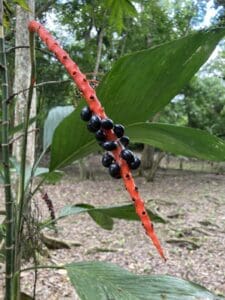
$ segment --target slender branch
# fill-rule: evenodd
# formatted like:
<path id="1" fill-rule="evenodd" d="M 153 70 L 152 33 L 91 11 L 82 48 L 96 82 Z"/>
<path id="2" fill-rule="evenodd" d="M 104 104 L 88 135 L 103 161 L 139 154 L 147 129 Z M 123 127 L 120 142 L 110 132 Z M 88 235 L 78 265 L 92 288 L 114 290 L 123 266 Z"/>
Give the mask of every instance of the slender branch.
<path id="1" fill-rule="evenodd" d="M 2 88 L 2 108 L 1 106 L 2 112 L 2 156 L 4 176 L 5 205 L 6 213 L 6 218 L 5 222 L 6 226 L 6 237 L 5 241 L 6 261 L 6 268 L 5 281 L 6 285 L 5 300 L 11 300 L 12 295 L 13 283 L 12 279 L 14 270 L 13 262 L 14 250 L 14 246 L 13 242 L 14 238 L 13 235 L 14 231 L 13 202 L 11 190 L 11 182 L 9 164 L 10 166 L 9 157 L 9 112 L 8 107 L 3 100 L 8 98 L 8 79 L 6 58 L 5 51 L 4 31 L 3 24 L 3 2 L 4 1 L 0 0 L 0 51 L 1 49 L 0 57 L 0 61 L 1 67 L 0 76 Z"/>
<path id="2" fill-rule="evenodd" d="M 41 265 L 27 268 L 20 270 L 20 273 L 29 271 L 37 269 L 65 269 L 65 265 L 59 266 L 52 266 L 54 265 L 46 266 L 39 266 Z"/>
<path id="3" fill-rule="evenodd" d="M 28 49 L 31 47 L 29 46 L 16 46 L 8 48 L 5 52 L 7 54 L 9 54 L 13 51 L 17 49 Z M 39 48 L 35 48 L 35 50 L 37 50 L 43 53 L 48 55 L 49 56 L 54 57 L 54 55 L 43 49 Z"/>
<path id="4" fill-rule="evenodd" d="M 9 141 L 10 146 L 11 145 L 16 141 L 23 137 L 24 135 L 24 133 L 20 134 L 22 135 L 17 136 L 17 137 L 12 139 L 12 140 Z M 29 134 L 35 132 L 36 132 L 40 129 L 36 128 L 35 129 L 29 130 L 27 133 Z"/>
<path id="5" fill-rule="evenodd" d="M 53 84 L 59 84 L 69 82 L 71 82 L 71 80 L 61 80 L 57 81 L 52 81 L 42 82 L 33 86 L 33 88 L 38 88 L 46 85 Z M 27 91 L 29 91 L 30 87 L 27 88 L 22 90 L 21 90 L 12 94 L 6 99 L 4 100 L 8 105 L 13 99 L 13 98 Z"/>

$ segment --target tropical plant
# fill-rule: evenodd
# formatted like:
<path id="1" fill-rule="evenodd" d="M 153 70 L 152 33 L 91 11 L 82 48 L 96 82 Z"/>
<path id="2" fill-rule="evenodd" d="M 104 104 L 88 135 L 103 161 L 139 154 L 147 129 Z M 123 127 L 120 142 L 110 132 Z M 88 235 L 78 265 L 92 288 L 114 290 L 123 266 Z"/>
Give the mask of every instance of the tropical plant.
<path id="1" fill-rule="evenodd" d="M 205 31 L 201 31 L 177 40 L 125 56 L 117 61 L 98 87 L 97 94 L 109 116 L 114 120 L 115 124 L 123 123 L 126 127 L 126 132 L 134 142 L 146 143 L 177 154 L 218 161 L 225 161 L 225 143 L 218 138 L 204 131 L 164 124 L 146 122 L 167 105 L 171 100 L 187 83 L 209 56 L 225 33 L 224 29 L 218 28 Z M 51 158 L 49 170 L 40 170 L 38 167 L 42 154 L 31 168 L 26 166 L 26 140 L 28 132 L 29 118 L 29 109 L 26 114 L 26 121 L 23 132 L 24 138 L 23 154 L 20 167 L 14 163 L 14 167 L 19 171 L 20 181 L 20 190 L 18 202 L 14 202 L 10 181 L 10 173 L 8 121 L 6 86 L 6 68 L 2 68 L 1 73 L 1 80 L 4 93 L 2 97 L 2 119 L 4 127 L 2 131 L 3 163 L 2 179 L 4 183 L 6 197 L 6 300 L 20 299 L 20 283 L 19 278 L 22 271 L 21 266 L 21 252 L 23 245 L 22 234 L 27 215 L 31 198 L 40 187 L 41 183 L 49 176 L 48 171 L 52 172 L 59 168 L 87 155 L 98 148 L 96 142 L 92 134 L 88 133 L 84 122 L 80 122 L 80 112 L 84 118 L 84 105 L 83 100 L 78 107 L 56 127 L 51 146 Z M 168 276 L 137 276 L 110 264 L 95 262 L 80 262 L 68 264 L 64 266 L 35 266 L 28 269 L 49 268 L 65 268 L 81 299 L 162 299 L 162 297 L 169 299 L 194 299 L 198 297 L 205 299 L 220 299 L 202 287 L 180 279 Z M 81 89 L 88 102 L 91 111 L 97 111 L 101 118 L 105 118 L 105 114 L 93 91 L 86 88 L 87 80 L 69 58 L 66 52 L 57 50 L 58 45 L 51 38 L 48 32 L 34 22 L 30 25 L 31 57 L 34 62 L 33 30 L 38 31 L 52 52 L 56 49 L 56 56 L 66 67 Z M 133 210 L 129 211 L 130 207 L 95 208 L 83 204 L 78 206 L 72 206 L 61 212 L 61 217 L 86 211 L 99 224 L 109 230 L 112 226 L 112 218 L 135 219 Z M 129 184 L 131 177 L 129 161 L 121 162 L 121 172 L 109 172 L 115 177 L 122 175 L 127 188 L 134 200 L 136 210 L 149 234 L 160 252 L 160 248 L 152 227 L 147 218 L 147 213 L 139 197 L 133 181 Z M 114 132 L 105 135 L 113 143 L 104 144 L 104 149 L 113 150 L 116 143 Z M 4 40 L 1 38 L 1 65 L 6 66 L 4 54 Z M 34 64 L 30 82 L 29 97 L 30 101 L 34 85 Z M 39 183 L 33 183 L 34 176 L 42 176 Z M 157 221 L 164 222 L 158 216 L 152 215 Z M 118 149 L 115 160 L 120 161 Z M 48 199 L 48 207 L 52 209 L 51 205 Z"/>

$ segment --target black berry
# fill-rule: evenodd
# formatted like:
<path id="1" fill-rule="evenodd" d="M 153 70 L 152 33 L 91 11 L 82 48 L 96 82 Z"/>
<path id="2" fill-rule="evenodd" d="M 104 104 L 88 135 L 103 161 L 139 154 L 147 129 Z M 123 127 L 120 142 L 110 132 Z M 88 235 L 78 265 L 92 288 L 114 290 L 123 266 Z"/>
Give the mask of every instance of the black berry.
<path id="1" fill-rule="evenodd" d="M 138 168 L 140 166 L 141 162 L 141 160 L 137 157 L 135 155 L 134 160 L 134 161 L 130 163 L 129 164 L 130 168 L 134 170 Z"/>
<path id="2" fill-rule="evenodd" d="M 114 131 L 114 132 L 118 138 L 121 138 L 124 134 L 124 126 L 120 124 L 115 124 L 113 129 Z"/>
<path id="3" fill-rule="evenodd" d="M 129 141 L 130 141 L 128 136 L 123 136 L 120 138 L 120 142 L 125 146 L 123 147 L 127 147 L 129 143 Z"/>
<path id="4" fill-rule="evenodd" d="M 98 141 L 102 141 L 102 142 L 106 141 L 106 135 L 103 130 L 99 129 L 99 130 L 95 132 L 95 136 Z"/>
<path id="5" fill-rule="evenodd" d="M 101 119 L 96 115 L 92 115 L 92 116 L 89 121 L 87 125 L 88 130 L 92 132 L 95 132 L 99 130 L 101 126 Z"/>
<path id="6" fill-rule="evenodd" d="M 113 128 L 113 121 L 112 120 L 107 118 L 108 119 L 104 119 L 103 118 L 102 123 L 101 125 L 103 129 L 109 130 Z"/>
<path id="7" fill-rule="evenodd" d="M 102 146 L 105 150 L 110 151 L 115 150 L 117 147 L 117 143 L 114 141 L 105 141 L 107 142 L 103 142 L 102 145 Z"/>
<path id="8" fill-rule="evenodd" d="M 121 151 L 120 155 L 123 159 L 127 161 L 128 165 L 129 164 L 134 161 L 134 156 L 133 152 L 127 149 L 125 149 Z"/>
<path id="9" fill-rule="evenodd" d="M 105 167 L 109 167 L 111 165 L 114 160 L 113 156 L 108 153 L 105 153 L 102 158 L 102 165 Z"/>
<path id="10" fill-rule="evenodd" d="M 116 163 L 112 163 L 109 167 L 109 172 L 112 177 L 117 178 L 121 178 L 120 171 L 120 166 Z"/>
<path id="11" fill-rule="evenodd" d="M 85 106 L 81 111 L 80 115 L 81 119 L 85 121 L 89 121 L 92 115 L 92 112 L 89 107 Z"/>

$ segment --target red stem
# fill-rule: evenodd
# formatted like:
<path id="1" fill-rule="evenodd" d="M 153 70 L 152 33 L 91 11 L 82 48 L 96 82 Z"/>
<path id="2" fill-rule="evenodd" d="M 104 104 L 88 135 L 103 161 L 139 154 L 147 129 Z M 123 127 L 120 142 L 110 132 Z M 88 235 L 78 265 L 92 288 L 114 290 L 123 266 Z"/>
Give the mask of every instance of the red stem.
<path id="1" fill-rule="evenodd" d="M 63 50 L 53 37 L 50 34 L 42 25 L 35 21 L 30 21 L 28 27 L 31 32 L 35 32 L 39 35 L 41 39 L 46 45 L 50 51 L 54 53 L 57 58 L 64 66 L 76 84 L 83 95 L 88 105 L 93 113 L 97 115 L 102 119 L 107 118 L 104 109 L 101 104 L 97 97 L 94 89 L 90 85 L 84 74 L 82 74 L 77 65 L 70 57 L 67 52 Z M 128 165 L 125 160 L 121 159 L 120 154 L 121 150 L 124 148 L 118 143 L 116 150 L 112 151 L 115 159 L 120 166 L 121 170 L 121 175 L 123 179 L 125 187 L 130 195 L 133 201 L 135 206 L 136 212 L 141 220 L 142 224 L 145 229 L 147 235 L 151 238 L 153 243 L 157 249 L 162 258 L 166 261 L 166 257 L 164 255 L 163 250 L 157 237 L 154 231 L 153 225 L 150 219 L 144 206 L 144 202 L 141 197 L 136 186 Z M 107 140 L 116 140 L 117 138 L 113 131 L 114 130 L 107 130 Z"/>

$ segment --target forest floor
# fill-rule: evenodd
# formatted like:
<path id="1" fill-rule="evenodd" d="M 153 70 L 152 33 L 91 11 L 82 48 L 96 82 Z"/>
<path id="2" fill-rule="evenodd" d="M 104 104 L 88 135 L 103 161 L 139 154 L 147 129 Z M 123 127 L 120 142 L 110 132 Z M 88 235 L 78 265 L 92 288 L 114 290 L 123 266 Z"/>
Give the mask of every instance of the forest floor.
<path id="1" fill-rule="evenodd" d="M 155 229 L 169 260 L 165 264 L 144 232 L 140 222 L 135 222 L 119 220 L 115 220 L 113 230 L 109 231 L 100 228 L 86 213 L 59 220 L 57 225 L 58 233 L 47 231 L 48 235 L 67 241 L 77 243 L 70 249 L 49 250 L 50 257 L 40 257 L 40 264 L 62 264 L 85 260 L 99 260 L 114 263 L 135 273 L 142 274 L 169 274 L 199 283 L 215 293 L 225 295 L 225 289 L 225 175 L 200 172 L 172 170 L 159 170 L 153 183 L 148 181 L 141 177 L 135 178 L 138 187 L 149 208 L 156 211 L 167 220 L 166 224 L 155 223 Z M 61 182 L 55 185 L 48 184 L 43 187 L 44 191 L 48 193 L 54 204 L 56 215 L 66 204 L 86 203 L 98 206 L 128 203 L 129 199 L 121 180 L 111 179 L 100 165 L 94 175 L 96 180 L 79 180 L 77 167 L 66 168 L 66 173 Z M 70 283 L 64 270 L 54 270 L 40 269 L 38 273 L 38 279 L 36 289 L 36 300 L 78 299 Z M 22 288 L 27 293 L 32 294 L 33 272 L 29 271 L 22 273 Z M 47 207 L 39 195 L 36 200 L 40 203 L 38 213 L 44 217 L 48 216 Z M 3 285 L 3 269 L 0 268 L 0 286 Z"/>

